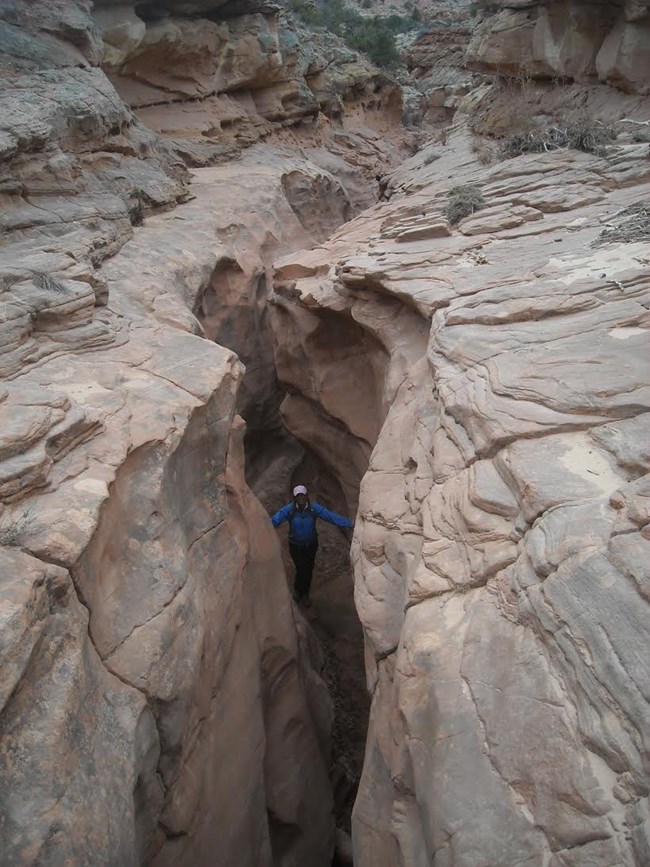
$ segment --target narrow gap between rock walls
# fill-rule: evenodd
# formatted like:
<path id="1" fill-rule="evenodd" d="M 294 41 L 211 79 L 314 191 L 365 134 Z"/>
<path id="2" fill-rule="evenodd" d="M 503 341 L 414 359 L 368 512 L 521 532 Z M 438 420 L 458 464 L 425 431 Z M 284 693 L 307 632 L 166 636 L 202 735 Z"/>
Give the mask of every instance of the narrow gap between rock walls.
<path id="1" fill-rule="evenodd" d="M 206 337 L 235 352 L 247 369 L 238 393 L 237 410 L 247 424 L 245 439 L 246 482 L 270 516 L 289 501 L 294 484 L 307 485 L 312 499 L 348 517 L 342 488 L 335 476 L 310 449 L 296 439 L 285 427 L 279 407 L 286 393 L 276 376 L 272 333 L 266 303 L 271 291 L 266 274 L 245 275 L 231 259 L 219 263 L 194 311 Z M 351 814 L 363 766 L 370 703 L 366 687 L 363 633 L 354 602 L 349 538 L 338 528 L 320 520 L 318 524 L 319 546 L 310 595 L 311 607 L 297 606 L 297 614 L 306 624 L 309 640 L 318 644 L 323 662 L 320 674 L 327 687 L 334 705 L 330 775 L 337 831 L 336 867 L 352 864 L 351 847 Z M 295 570 L 289 554 L 286 523 L 277 529 L 288 582 L 292 586 Z M 250 297 L 255 301 L 249 306 L 239 304 L 239 297 Z"/>
<path id="2" fill-rule="evenodd" d="M 322 521 L 318 521 L 319 547 L 310 594 L 311 607 L 297 607 L 319 645 L 323 656 L 323 666 L 320 672 L 334 704 L 330 774 L 337 830 L 337 854 L 333 863 L 334 867 L 351 866 L 351 815 L 363 767 L 370 703 L 365 676 L 363 632 L 354 603 L 354 583 L 349 553 L 350 542 L 344 531 Z M 293 469 L 288 462 L 283 473 L 276 464 L 271 476 L 261 472 L 262 485 L 254 479 L 248 479 L 250 485 L 270 515 L 288 501 L 293 484 L 305 484 L 315 500 L 341 514 L 345 513 L 344 497 L 338 482 L 314 454 L 294 441 L 300 459 Z M 287 580 L 292 584 L 295 571 L 289 552 L 286 524 L 278 528 Z M 255 449 L 254 463 L 261 469 L 264 465 L 264 450 L 257 436 L 252 435 L 247 450 Z M 272 466 L 277 457 L 271 448 L 267 457 Z M 273 489 L 268 487 L 271 478 L 278 483 Z"/>

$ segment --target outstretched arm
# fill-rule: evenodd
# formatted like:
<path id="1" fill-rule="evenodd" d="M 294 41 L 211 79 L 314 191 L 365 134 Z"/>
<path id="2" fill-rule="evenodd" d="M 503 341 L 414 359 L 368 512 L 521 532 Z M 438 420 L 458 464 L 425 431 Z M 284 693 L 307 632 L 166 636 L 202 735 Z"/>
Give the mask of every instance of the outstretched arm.
<path id="1" fill-rule="evenodd" d="M 311 504 L 316 516 L 336 526 L 344 528 L 349 528 L 353 527 L 353 523 L 349 519 L 327 509 L 325 507 L 318 504 Z"/>
<path id="2" fill-rule="evenodd" d="M 281 524 L 289 518 L 294 505 L 290 503 L 283 507 L 273 515 L 272 515 L 271 519 L 273 526 L 277 528 Z"/>

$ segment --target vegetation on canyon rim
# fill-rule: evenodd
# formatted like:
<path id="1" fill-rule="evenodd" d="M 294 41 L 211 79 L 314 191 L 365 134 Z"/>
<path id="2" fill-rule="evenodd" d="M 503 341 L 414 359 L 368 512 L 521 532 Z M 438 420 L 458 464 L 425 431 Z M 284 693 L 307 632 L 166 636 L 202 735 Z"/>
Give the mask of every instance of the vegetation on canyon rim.
<path id="1" fill-rule="evenodd" d="M 382 67 L 394 66 L 398 60 L 398 53 L 396 45 L 396 34 L 409 31 L 418 27 L 421 21 L 421 15 L 415 6 L 408 17 L 396 13 L 385 17 L 368 14 L 362 14 L 346 6 L 343 0 L 325 0 L 319 3 L 308 0 L 290 0 L 289 9 L 295 13 L 303 23 L 312 28 L 323 27 L 343 39 L 350 48 L 366 54 L 372 62 Z M 364 8 L 370 9 L 371 3 L 363 2 Z"/>
<path id="2" fill-rule="evenodd" d="M 605 123 L 586 110 L 577 112 L 558 105 L 550 110 L 540 102 L 540 90 L 531 77 L 522 72 L 517 75 L 503 75 L 498 73 L 494 84 L 494 91 L 502 108 L 495 113 L 494 104 L 485 111 L 479 109 L 470 120 L 468 125 L 475 137 L 473 149 L 478 161 L 484 165 L 530 153 L 540 153 L 563 150 L 578 150 L 605 158 L 609 151 L 609 146 L 617 137 L 617 131 L 611 124 Z M 559 88 L 560 80 L 552 83 Z M 494 124 L 495 117 L 499 122 Z"/>

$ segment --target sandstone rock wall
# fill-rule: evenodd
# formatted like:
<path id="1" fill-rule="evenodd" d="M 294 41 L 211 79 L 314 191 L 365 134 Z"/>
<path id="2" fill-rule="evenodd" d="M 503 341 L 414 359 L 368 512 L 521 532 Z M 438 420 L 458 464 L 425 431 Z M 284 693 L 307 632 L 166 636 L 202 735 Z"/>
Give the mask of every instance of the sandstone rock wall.
<path id="1" fill-rule="evenodd" d="M 354 559 L 373 704 L 364 777 L 355 815 L 356 862 L 362 866 L 438 864 L 459 867 L 642 865 L 648 862 L 647 673 L 641 652 L 647 640 L 647 246 L 642 240 L 589 247 L 628 207 L 647 201 L 650 174 L 646 144 L 616 146 L 606 159 L 570 152 L 528 157 L 482 169 L 459 131 L 445 148 L 428 148 L 383 184 L 390 201 L 336 231 L 371 195 L 359 174 L 396 156 L 378 132 L 395 113 L 391 86 L 337 49 L 299 51 L 292 33 L 265 4 L 191 0 L 126 4 L 67 2 L 6 2 L 1 12 L 0 174 L 4 244 L 0 252 L 0 550 L 3 590 L 0 606 L 0 848 L 10 863 L 329 865 L 335 841 L 328 771 L 331 706 L 288 597 L 276 536 L 244 481 L 242 414 L 257 434 L 282 438 L 278 402 L 289 430 L 308 444 L 339 483 L 348 511 L 358 511 Z M 463 181 L 480 183 L 487 206 L 453 229 L 444 215 L 449 187 Z M 230 128 L 236 149 L 273 131 L 278 148 L 251 149 L 234 165 L 198 170 L 191 181 L 177 154 L 196 164 L 220 159 Z M 100 59 L 140 114 L 173 142 L 142 126 L 99 67 Z M 274 311 L 264 309 L 272 259 L 278 259 Z M 317 134 L 300 137 L 292 125 L 313 115 Z M 644 5 L 636 3 L 624 20 L 644 26 Z M 547 12 L 517 3 L 529 23 Z M 332 239 L 312 253 L 292 253 L 332 234 Z M 303 148 L 311 160 L 286 153 L 287 145 Z M 353 129 L 375 117 L 375 131 Z"/>
<path id="2" fill-rule="evenodd" d="M 95 264 L 115 252 L 130 237 L 134 206 L 145 211 L 167 207 L 186 197 L 186 170 L 166 145 L 138 122 L 97 67 L 101 54 L 101 38 L 87 3 L 66 1 L 57 3 L 5 3 L 0 13 L 0 39 L 3 47 L 0 65 L 3 86 L 0 96 L 0 179 L 3 204 L 0 227 L 5 235 L 36 249 L 66 247 L 60 239 L 65 235 L 78 258 L 83 257 Z"/>
<path id="3" fill-rule="evenodd" d="M 452 3 L 445 9 L 429 9 L 432 19 L 425 24 L 421 30 L 402 38 L 405 43 L 402 51 L 407 68 L 417 84 L 418 91 L 424 95 L 427 107 L 427 117 L 431 120 L 450 122 L 458 106 L 459 98 L 471 88 L 473 73 L 465 69 L 465 55 L 476 26 L 476 19 L 469 14 L 469 4 Z"/>
<path id="4" fill-rule="evenodd" d="M 642 867 L 650 858 L 648 671 L 642 660 L 649 627 L 647 583 L 648 535 L 648 245 L 634 240 L 591 246 L 627 207 L 647 200 L 650 184 L 647 144 L 620 144 L 604 159 L 573 151 L 531 155 L 481 168 L 463 134 L 457 130 L 432 164 L 423 151 L 393 175 L 389 200 L 342 229 L 328 245 L 278 262 L 277 297 L 280 320 L 304 334 L 277 348 L 278 370 L 293 394 L 285 416 L 296 436 L 310 436 L 315 416 L 337 430 L 321 448 L 345 479 L 350 465 L 362 477 L 353 553 L 357 605 L 364 628 L 372 707 L 365 766 L 354 818 L 355 863 L 364 867 L 437 864 L 464 867 L 620 865 Z M 333 317 L 353 335 L 359 365 L 377 372 L 374 384 L 322 361 L 315 338 Z M 487 205 L 453 229 L 445 217 L 448 189 L 462 181 L 480 185 Z M 306 347 L 310 375 L 296 378 Z"/>
<path id="5" fill-rule="evenodd" d="M 328 774 L 330 708 L 326 693 L 296 635 L 277 540 L 265 514 L 243 483 L 242 425 L 233 415 L 243 369 L 233 353 L 198 335 L 201 326 L 190 312 L 208 290 L 221 262 L 239 251 L 241 265 L 253 278 L 264 272 L 261 236 L 272 228 L 246 204 L 243 188 L 233 193 L 229 210 L 216 176 L 180 212 L 154 218 L 102 270 L 109 294 L 105 308 L 89 308 L 114 341 L 103 348 L 83 340 L 87 324 L 68 320 L 66 329 L 34 334 L 32 351 L 3 388 L 3 510 L 0 516 L 5 588 L 3 595 L 2 850 L 16 863 L 84 863 L 91 851 L 106 863 L 191 863 L 329 864 L 334 835 Z M 269 251 L 310 240 L 283 194 L 282 169 L 250 169 L 248 192 L 264 196 L 275 214 Z M 42 292 L 69 299 L 65 280 Z M 10 291 L 18 301 L 26 285 L 14 282 Z M 240 227 L 233 238 L 233 220 L 239 210 Z M 232 245 L 219 240 L 220 226 Z"/>
<path id="6" fill-rule="evenodd" d="M 0 393 L 0 556 L 1 560 L 0 847 L 4 859 L 17 864 L 240 864 L 329 865 L 335 840 L 328 773 L 331 704 L 317 672 L 322 662 L 297 632 L 275 532 L 244 481 L 242 411 L 261 427 L 276 424 L 270 341 L 264 333 L 262 302 L 270 259 L 324 237 L 345 215 L 350 201 L 332 174 L 302 159 L 252 151 L 237 167 L 209 170 L 192 182 L 169 148 L 135 119 L 97 66 L 100 41 L 87 4 L 5 4 L 2 107 L 3 242 L 0 258 L 0 344 L 3 348 Z M 321 224 L 303 206 L 312 188 L 326 204 Z M 261 387 L 272 390 L 270 418 L 254 416 Z M 249 376 L 236 355 L 214 341 L 231 343 L 251 363 Z M 191 196 L 191 201 L 173 212 L 166 209 Z"/>
<path id="7" fill-rule="evenodd" d="M 527 0 L 523 2 L 482 3 L 490 12 L 475 32 L 467 52 L 467 60 L 471 68 L 507 75 L 568 79 L 580 81 L 598 80 L 631 93 L 647 94 L 650 77 L 650 59 L 647 47 L 650 37 L 650 7 L 647 2 L 628 0 L 611 3 L 594 3 L 581 0 L 538 2 Z"/>

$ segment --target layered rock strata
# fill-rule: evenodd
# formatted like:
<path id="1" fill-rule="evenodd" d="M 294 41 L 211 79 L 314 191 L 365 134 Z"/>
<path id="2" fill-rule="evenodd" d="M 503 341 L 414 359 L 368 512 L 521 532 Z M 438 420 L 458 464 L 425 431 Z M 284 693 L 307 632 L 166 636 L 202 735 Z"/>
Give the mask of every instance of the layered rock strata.
<path id="1" fill-rule="evenodd" d="M 404 49 L 405 63 L 410 73 L 416 81 L 419 91 L 425 95 L 428 118 L 444 122 L 452 119 L 461 97 L 471 89 L 473 74 L 465 68 L 465 56 L 477 21 L 469 15 L 467 6 L 459 4 L 451 6 L 446 17 L 439 16 L 436 6 L 436 18 L 419 31 Z"/>
<path id="2" fill-rule="evenodd" d="M 328 431 L 318 442 L 324 461 L 338 470 L 354 503 L 353 483 L 362 479 L 353 553 L 357 605 L 364 628 L 372 707 L 364 773 L 354 815 L 355 864 L 370 867 L 429 864 L 480 867 L 507 865 L 644 865 L 650 856 L 648 671 L 642 661 L 649 630 L 647 577 L 648 545 L 648 275 L 647 242 L 600 243 L 602 233 L 628 207 L 647 200 L 650 184 L 647 144 L 616 145 L 604 159 L 575 151 L 529 155 L 481 169 L 464 134 L 457 131 L 432 164 L 425 149 L 392 176 L 392 198 L 343 228 L 323 247 L 277 262 L 276 302 L 283 340 L 276 350 L 279 374 L 291 391 L 284 407 L 286 423 L 298 437 L 313 438 L 315 429 Z M 486 205 L 453 228 L 446 217 L 449 189 L 462 182 L 479 185 Z M 324 347 L 336 330 L 339 358 L 324 360 Z"/>
<path id="3" fill-rule="evenodd" d="M 0 12 L 1 75 L 0 112 L 0 191 L 3 203 L 0 225 L 5 239 L 21 244 L 25 256 L 31 250 L 53 254 L 59 250 L 87 263 L 86 270 L 91 271 L 103 258 L 116 252 L 131 236 L 131 226 L 149 212 L 170 207 L 187 197 L 185 168 L 166 144 L 136 120 L 98 67 L 102 48 L 100 34 L 86 2 L 31 3 L 13 2 L 5 4 Z"/>
<path id="4" fill-rule="evenodd" d="M 402 111 L 401 89 L 393 81 L 332 34 L 315 33 L 303 28 L 273 5 L 234 3 L 187 4 L 170 2 L 162 10 L 141 4 L 118 7 L 104 0 L 95 13 L 104 35 L 103 66 L 120 95 L 147 126 L 163 135 L 190 165 L 206 165 L 232 158 L 239 150 L 261 139 L 278 138 L 279 128 L 295 132 L 283 138 L 295 147 L 326 147 L 328 151 L 351 161 L 371 178 L 390 158 L 391 150 L 381 138 L 394 139 Z M 331 121 L 344 128 L 333 135 Z"/>
<path id="5" fill-rule="evenodd" d="M 640 651 L 647 637 L 647 244 L 621 236 L 622 217 L 639 214 L 650 185 L 647 144 L 615 146 L 605 158 L 559 151 L 480 168 L 464 135 L 425 150 L 384 184 L 387 201 L 312 253 L 289 252 L 323 240 L 365 200 L 354 170 L 387 153 L 377 133 L 360 136 L 330 122 L 345 102 L 363 120 L 386 107 L 377 79 L 353 68 L 341 92 L 331 83 L 348 61 L 304 68 L 265 4 L 171 0 L 99 11 L 107 50 L 86 2 L 5 3 L 2 12 L 2 186 L 5 245 L 0 253 L 2 384 L 0 388 L 1 727 L 0 847 L 10 863 L 330 864 L 335 839 L 328 771 L 331 707 L 304 641 L 297 637 L 275 535 L 244 481 L 241 412 L 258 432 L 280 431 L 265 302 L 271 259 L 278 259 L 274 320 L 285 421 L 336 479 L 346 510 L 359 512 L 354 553 L 357 603 L 364 623 L 372 713 L 364 775 L 355 813 L 356 862 L 362 865 L 635 865 L 648 863 L 647 673 Z M 191 185 L 177 154 L 196 162 L 216 159 L 230 124 L 236 146 L 313 115 L 323 138 L 307 138 L 314 162 L 254 148 L 237 165 L 201 170 Z M 166 129 L 174 149 L 136 120 L 98 67 L 101 57 L 120 88 L 149 93 L 138 109 L 168 119 L 201 103 L 199 114 Z M 479 183 L 486 205 L 453 228 L 445 215 L 449 189 L 461 182 Z M 521 58 L 538 23 L 560 9 L 517 3 L 526 16 Z M 627 3 L 625 23 L 642 22 L 645 6 Z M 193 202 L 134 224 L 189 197 Z M 292 128 L 278 142 L 300 142 Z"/>

